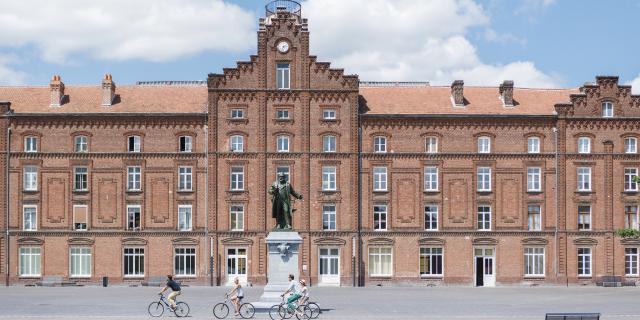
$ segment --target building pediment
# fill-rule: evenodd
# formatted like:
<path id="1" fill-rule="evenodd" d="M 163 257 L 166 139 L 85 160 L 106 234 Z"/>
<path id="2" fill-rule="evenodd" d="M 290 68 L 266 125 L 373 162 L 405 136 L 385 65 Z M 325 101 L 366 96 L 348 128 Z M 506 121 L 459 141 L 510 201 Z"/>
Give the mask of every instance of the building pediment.
<path id="1" fill-rule="evenodd" d="M 40 238 L 34 237 L 22 237 L 17 240 L 18 244 L 23 245 L 40 245 L 44 244 L 44 240 Z"/>
<path id="2" fill-rule="evenodd" d="M 230 237 L 232 238 L 228 238 L 221 240 L 222 244 L 227 245 L 251 245 L 253 244 L 253 240 L 247 238 L 235 237 Z"/>
<path id="3" fill-rule="evenodd" d="M 172 243 L 175 245 L 196 245 L 199 243 L 197 239 L 185 237 L 179 237 L 181 238 L 176 238 L 172 240 Z"/>
<path id="4" fill-rule="evenodd" d="M 317 245 L 328 245 L 343 246 L 346 244 L 346 240 L 340 238 L 330 237 L 326 237 L 322 238 L 316 239 L 312 242 Z"/>
<path id="5" fill-rule="evenodd" d="M 88 238 L 84 238 L 77 237 L 73 238 L 69 238 L 68 240 L 68 244 L 71 245 L 92 245 L 95 243 L 94 239 Z"/>
<path id="6" fill-rule="evenodd" d="M 146 245 L 148 241 L 145 239 L 144 238 L 130 237 L 131 238 L 126 238 L 122 239 L 122 244 L 125 245 Z"/>
<path id="7" fill-rule="evenodd" d="M 369 244 L 372 245 L 392 245 L 394 244 L 394 240 L 390 238 L 378 237 L 377 238 L 373 238 L 368 241 Z"/>

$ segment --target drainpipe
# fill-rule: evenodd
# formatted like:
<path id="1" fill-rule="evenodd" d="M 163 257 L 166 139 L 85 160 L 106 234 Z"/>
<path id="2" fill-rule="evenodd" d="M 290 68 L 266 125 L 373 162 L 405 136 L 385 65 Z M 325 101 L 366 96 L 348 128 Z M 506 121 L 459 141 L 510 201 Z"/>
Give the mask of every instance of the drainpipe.
<path id="1" fill-rule="evenodd" d="M 357 246 L 353 249 L 357 251 L 357 260 L 358 286 L 363 286 L 362 275 L 362 241 L 361 236 L 362 202 L 361 170 L 362 164 L 362 137 L 361 120 L 361 116 L 358 103 L 358 148 L 357 152 L 358 156 L 357 177 L 358 199 L 357 214 L 357 240 L 356 242 Z M 355 268 L 354 271 L 355 274 Z"/>
<path id="2" fill-rule="evenodd" d="M 554 196 L 556 216 L 556 222 L 554 234 L 555 240 L 555 255 L 556 257 L 554 263 L 554 267 L 556 278 L 558 278 L 558 264 L 559 256 L 558 247 L 559 249 L 558 240 L 558 235 L 559 217 L 558 186 L 559 188 L 558 173 L 558 131 L 556 127 L 552 128 L 554 136 L 555 156 L 554 155 L 555 179 L 555 191 Z"/>
<path id="3" fill-rule="evenodd" d="M 5 195 L 6 217 L 5 223 L 6 229 L 5 252 L 5 273 L 6 277 L 5 282 L 5 286 L 9 286 L 9 258 L 10 260 L 9 229 L 10 209 L 9 202 L 10 184 L 9 173 L 11 150 L 10 151 L 11 133 L 11 128 L 8 126 L 6 136 L 6 165 L 5 170 L 6 186 Z"/>
<path id="4" fill-rule="evenodd" d="M 205 245 L 207 248 L 208 266 L 209 270 L 210 286 L 213 286 L 213 275 L 212 254 L 211 256 L 212 250 L 209 239 L 208 218 L 208 207 L 209 202 L 208 195 L 209 179 L 208 168 L 208 159 L 209 155 L 208 150 L 208 127 L 205 123 L 204 127 L 205 147 L 205 177 L 206 185 L 204 190 L 205 196 Z"/>

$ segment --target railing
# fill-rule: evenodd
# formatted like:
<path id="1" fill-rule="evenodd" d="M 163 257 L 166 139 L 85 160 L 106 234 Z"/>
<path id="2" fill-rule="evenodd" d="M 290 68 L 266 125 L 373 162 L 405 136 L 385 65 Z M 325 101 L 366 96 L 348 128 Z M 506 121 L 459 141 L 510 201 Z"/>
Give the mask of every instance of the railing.
<path id="1" fill-rule="evenodd" d="M 301 16 L 301 6 L 298 2 L 290 0 L 276 0 L 268 3 L 265 7 L 267 17 L 274 15 L 278 12 L 282 12 L 282 11 L 291 13 L 295 15 Z"/>

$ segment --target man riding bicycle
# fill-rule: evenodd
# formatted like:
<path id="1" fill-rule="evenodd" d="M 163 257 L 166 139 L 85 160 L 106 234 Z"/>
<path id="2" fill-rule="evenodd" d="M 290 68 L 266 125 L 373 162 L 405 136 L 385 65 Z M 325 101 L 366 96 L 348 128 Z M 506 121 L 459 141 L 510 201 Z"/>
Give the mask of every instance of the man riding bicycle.
<path id="1" fill-rule="evenodd" d="M 287 300 L 287 305 L 289 310 L 295 310 L 295 307 L 294 302 L 302 296 L 299 293 L 298 287 L 295 281 L 294 280 L 294 276 L 295 275 L 291 274 L 288 276 L 289 282 L 289 284 L 287 290 L 280 297 L 284 297 L 286 294 L 291 293 Z"/>
<path id="2" fill-rule="evenodd" d="M 167 289 L 171 288 L 172 292 L 168 295 L 167 299 L 172 309 L 175 310 L 176 308 L 175 298 L 179 295 L 181 294 L 181 288 L 179 284 L 173 280 L 173 275 L 167 275 L 167 280 L 166 285 L 159 293 L 161 296 Z"/>

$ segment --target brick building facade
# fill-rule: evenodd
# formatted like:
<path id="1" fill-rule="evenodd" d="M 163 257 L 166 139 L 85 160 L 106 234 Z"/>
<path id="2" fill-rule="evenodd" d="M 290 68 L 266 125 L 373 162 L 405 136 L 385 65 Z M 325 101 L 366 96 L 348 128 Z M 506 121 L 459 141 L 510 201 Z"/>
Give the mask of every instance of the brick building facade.
<path id="1" fill-rule="evenodd" d="M 632 96 L 630 87 L 618 84 L 618 77 L 597 77 L 595 83 L 574 89 L 519 89 L 509 80 L 496 87 L 465 87 L 461 80 L 443 88 L 423 83 L 366 83 L 310 56 L 308 24 L 293 1 L 283 10 L 269 7 L 257 33 L 257 54 L 220 74 L 209 74 L 206 82 L 155 82 L 118 86 L 108 74 L 99 86 L 67 86 L 55 75 L 48 87 L 0 87 L 0 150 L 2 206 L 1 268 L 8 285 L 42 282 L 54 275 L 71 282 L 96 283 L 106 276 L 113 282 L 154 282 L 169 272 L 192 284 L 225 285 L 236 276 L 249 283 L 267 283 L 266 236 L 274 226 L 267 189 L 278 173 L 285 173 L 303 199 L 294 201 L 294 228 L 302 236 L 300 274 L 314 285 L 371 285 L 385 283 L 486 285 L 536 283 L 593 283 L 610 274 L 637 281 L 640 242 L 615 236 L 615 229 L 638 228 L 638 185 L 631 181 L 640 166 L 637 144 L 640 114 L 640 96 Z"/>

